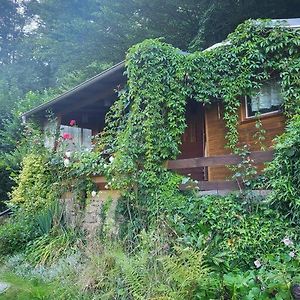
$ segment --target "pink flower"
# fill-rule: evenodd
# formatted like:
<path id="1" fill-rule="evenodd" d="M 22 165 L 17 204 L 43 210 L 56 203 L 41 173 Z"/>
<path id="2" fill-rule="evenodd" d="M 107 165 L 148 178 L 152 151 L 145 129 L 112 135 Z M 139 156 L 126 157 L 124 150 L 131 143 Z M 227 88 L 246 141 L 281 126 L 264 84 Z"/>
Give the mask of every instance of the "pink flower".
<path id="1" fill-rule="evenodd" d="M 71 140 L 73 138 L 71 134 L 69 133 L 63 133 L 62 138 L 65 140 Z"/>
<path id="2" fill-rule="evenodd" d="M 70 120 L 70 124 L 69 122 L 70 126 L 75 126 L 76 124 L 76 120 L 75 121 L 74 119 Z"/>

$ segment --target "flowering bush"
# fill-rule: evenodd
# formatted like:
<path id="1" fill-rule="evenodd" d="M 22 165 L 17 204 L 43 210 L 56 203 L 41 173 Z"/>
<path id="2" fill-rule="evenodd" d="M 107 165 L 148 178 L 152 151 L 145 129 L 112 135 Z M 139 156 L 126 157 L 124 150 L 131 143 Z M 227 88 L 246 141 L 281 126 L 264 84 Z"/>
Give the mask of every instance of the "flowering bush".
<path id="1" fill-rule="evenodd" d="M 73 138 L 73 136 L 69 133 L 63 133 L 62 136 L 63 140 L 72 140 Z"/>
<path id="2" fill-rule="evenodd" d="M 291 247 L 293 240 L 298 240 L 298 228 L 293 226 L 291 222 L 275 210 L 268 207 L 268 204 L 260 201 L 252 203 L 245 202 L 238 196 L 233 195 L 225 197 L 210 196 L 204 197 L 192 197 L 178 205 L 171 208 L 168 214 L 168 218 L 180 237 L 181 242 L 198 247 L 202 247 L 209 246 L 212 252 L 217 255 L 222 254 L 219 261 L 224 268 L 257 268 L 261 266 L 265 258 L 270 254 L 275 254 L 279 255 L 283 253 L 289 254 L 293 249 Z"/>

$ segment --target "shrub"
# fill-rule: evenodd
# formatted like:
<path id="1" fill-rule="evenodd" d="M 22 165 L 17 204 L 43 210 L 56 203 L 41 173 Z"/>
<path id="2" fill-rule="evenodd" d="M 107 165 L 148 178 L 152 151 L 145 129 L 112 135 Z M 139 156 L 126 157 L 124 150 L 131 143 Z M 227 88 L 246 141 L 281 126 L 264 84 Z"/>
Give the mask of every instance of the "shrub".
<path id="1" fill-rule="evenodd" d="M 275 207 L 280 209 L 283 213 L 288 215 L 295 220 L 299 220 L 300 216 L 299 210 L 300 206 L 300 188 L 299 190 L 300 182 L 300 115 L 296 114 L 288 125 L 285 133 L 276 139 L 275 150 L 275 155 L 273 161 L 268 166 L 266 172 L 268 179 L 269 186 L 273 191 L 270 198 Z"/>
<path id="2" fill-rule="evenodd" d="M 76 239 L 76 234 L 71 232 L 65 231 L 59 231 L 61 232 L 47 234 L 40 237 L 30 243 L 26 248 L 26 257 L 28 261 L 35 265 L 42 265 L 51 264 L 67 253 L 71 251 L 73 246 Z"/>
<path id="3" fill-rule="evenodd" d="M 17 187 L 13 190 L 12 195 L 11 203 L 16 206 L 21 206 L 24 211 L 34 213 L 45 206 L 53 201 L 56 197 L 56 192 L 53 185 L 54 183 L 55 177 L 51 175 L 51 170 L 48 164 L 46 155 L 34 154 L 30 154 L 23 159 L 23 167 L 20 174 L 16 179 Z"/>
<path id="4" fill-rule="evenodd" d="M 284 247 L 283 239 L 287 236 L 295 239 L 297 230 L 281 215 L 276 210 L 269 208 L 267 204 L 263 202 L 255 202 L 251 204 L 234 195 L 225 197 L 210 196 L 204 197 L 191 197 L 179 207 L 175 207 L 168 217 L 178 234 L 180 240 L 185 244 L 191 245 L 195 247 L 200 247 L 208 246 L 211 252 L 212 260 L 219 257 L 220 261 L 224 262 L 227 268 L 237 267 L 240 268 L 254 268 L 253 262 L 257 259 L 264 257 L 271 253 L 280 253 Z"/>
<path id="5" fill-rule="evenodd" d="M 9 219 L 4 225 L 0 226 L 0 256 L 12 255 L 17 252 L 24 250 L 28 243 L 30 241 L 34 239 L 39 235 L 38 232 L 37 227 L 33 219 L 27 216 L 20 216 L 22 215 Z"/>
<path id="6" fill-rule="evenodd" d="M 243 272 L 234 271 L 224 275 L 224 284 L 225 288 L 230 295 L 230 299 L 294 299 L 291 293 L 292 284 L 299 283 L 299 259 L 291 257 L 285 253 L 280 256 L 271 255 L 263 261 L 261 266 L 256 270 L 250 270 Z"/>
<path id="7" fill-rule="evenodd" d="M 0 158 L 0 211 L 5 208 L 5 206 L 4 201 L 8 200 L 8 192 L 10 191 L 13 184 L 12 180 L 10 178 L 10 173 L 7 169 L 7 167 L 3 164 L 2 163 Z"/>
<path id="8" fill-rule="evenodd" d="M 160 238 L 156 233 L 144 233 L 140 236 L 141 242 L 134 252 L 129 254 L 123 251 L 120 244 L 115 244 L 98 249 L 91 255 L 80 276 L 80 285 L 88 291 L 93 292 L 94 297 L 98 299 L 130 299 L 140 300 L 145 299 L 164 299 L 168 300 L 195 299 L 215 299 L 220 292 L 218 276 L 215 276 L 208 267 L 206 263 L 206 255 L 205 251 L 199 250 L 195 250 L 189 247 L 173 247 L 169 255 L 159 242 Z"/>

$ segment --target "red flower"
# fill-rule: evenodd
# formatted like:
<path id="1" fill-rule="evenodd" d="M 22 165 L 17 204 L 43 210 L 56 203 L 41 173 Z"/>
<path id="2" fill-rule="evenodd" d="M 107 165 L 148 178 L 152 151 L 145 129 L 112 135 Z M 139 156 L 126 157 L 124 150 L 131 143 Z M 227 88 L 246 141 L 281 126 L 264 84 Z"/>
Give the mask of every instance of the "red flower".
<path id="1" fill-rule="evenodd" d="M 70 120 L 70 124 L 69 122 L 70 126 L 75 126 L 76 124 L 76 120 L 75 121 L 74 119 Z"/>
<path id="2" fill-rule="evenodd" d="M 71 140 L 73 138 L 71 134 L 69 133 L 63 133 L 62 138 L 65 140 Z"/>

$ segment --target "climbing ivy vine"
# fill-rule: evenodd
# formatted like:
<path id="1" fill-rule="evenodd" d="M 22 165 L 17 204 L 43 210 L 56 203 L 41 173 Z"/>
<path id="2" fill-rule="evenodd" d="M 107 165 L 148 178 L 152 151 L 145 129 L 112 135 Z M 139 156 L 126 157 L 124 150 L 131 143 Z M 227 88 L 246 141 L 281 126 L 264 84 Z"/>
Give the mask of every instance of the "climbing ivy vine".
<path id="1" fill-rule="evenodd" d="M 147 186 L 156 187 L 162 184 L 158 174 L 166 172 L 163 167 L 166 160 L 175 158 L 179 152 L 178 147 L 185 128 L 185 105 L 189 97 L 205 105 L 217 101 L 224 103 L 224 118 L 227 130 L 227 145 L 234 153 L 238 153 L 239 145 L 238 126 L 241 97 L 255 94 L 264 83 L 271 79 L 278 80 L 281 84 L 284 100 L 283 109 L 287 117 L 299 113 L 300 103 L 300 40 L 299 31 L 282 27 L 280 22 L 275 25 L 269 21 L 257 21 L 249 20 L 239 26 L 220 47 L 190 54 L 184 53 L 159 39 L 145 41 L 132 47 L 127 54 L 126 63 L 128 82 L 125 90 L 120 91 L 120 96 L 111 109 L 106 120 L 107 126 L 103 134 L 102 147 L 115 158 L 108 171 L 108 175 L 114 182 L 115 187 L 127 190 L 137 190 L 137 186 L 147 188 Z M 258 116 L 258 130 L 262 125 Z"/>

